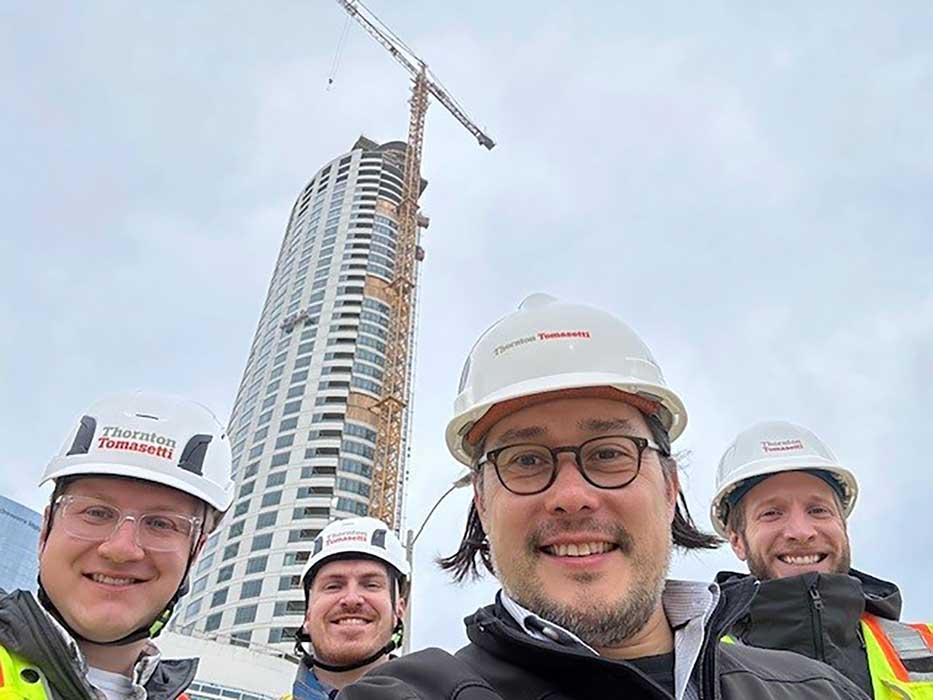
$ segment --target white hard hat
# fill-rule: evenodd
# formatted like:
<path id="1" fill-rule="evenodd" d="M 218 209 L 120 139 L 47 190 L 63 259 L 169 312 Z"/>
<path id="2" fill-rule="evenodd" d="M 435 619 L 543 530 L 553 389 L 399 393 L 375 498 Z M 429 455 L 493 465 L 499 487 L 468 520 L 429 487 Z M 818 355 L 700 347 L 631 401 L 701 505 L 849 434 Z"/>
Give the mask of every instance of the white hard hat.
<path id="1" fill-rule="evenodd" d="M 831 484 L 840 494 L 845 517 L 849 516 L 853 509 L 858 495 L 858 484 L 854 474 L 841 466 L 832 451 L 814 433 L 800 426 L 784 421 L 770 421 L 756 424 L 739 434 L 721 458 L 716 474 L 716 494 L 711 506 L 711 521 L 716 532 L 727 538 L 727 523 L 730 497 L 752 478 L 756 483 L 764 476 L 790 471 L 815 471 L 817 476 L 828 475 L 832 480 Z"/>
<path id="2" fill-rule="evenodd" d="M 231 448 L 223 427 L 211 411 L 199 403 L 179 397 L 139 392 L 112 396 L 96 402 L 76 421 L 59 454 L 49 462 L 39 484 L 69 476 L 109 475 L 130 477 L 174 488 L 201 500 L 219 512 L 227 511 L 233 496 Z"/>
<path id="3" fill-rule="evenodd" d="M 351 559 L 354 554 L 364 558 L 371 558 L 379 560 L 391 566 L 405 579 L 409 577 L 410 569 L 405 550 L 398 538 L 390 527 L 382 521 L 372 517 L 353 517 L 334 521 L 325 527 L 315 539 L 312 552 L 302 574 L 302 581 L 306 587 L 309 585 L 308 576 L 329 560 L 336 557 Z"/>
<path id="4" fill-rule="evenodd" d="M 681 399 L 667 387 L 660 368 L 646 345 L 631 328 L 609 313 L 587 306 L 561 302 L 547 294 L 535 294 L 525 299 L 516 311 L 503 318 L 486 331 L 474 345 L 465 363 L 454 408 L 454 415 L 446 430 L 447 445 L 454 458 L 470 466 L 473 460 L 472 447 L 501 415 L 489 410 L 497 406 L 518 406 L 516 400 L 557 391 L 593 388 L 611 388 L 613 396 L 622 396 L 645 412 L 657 414 L 673 441 L 683 432 L 688 417 Z"/>

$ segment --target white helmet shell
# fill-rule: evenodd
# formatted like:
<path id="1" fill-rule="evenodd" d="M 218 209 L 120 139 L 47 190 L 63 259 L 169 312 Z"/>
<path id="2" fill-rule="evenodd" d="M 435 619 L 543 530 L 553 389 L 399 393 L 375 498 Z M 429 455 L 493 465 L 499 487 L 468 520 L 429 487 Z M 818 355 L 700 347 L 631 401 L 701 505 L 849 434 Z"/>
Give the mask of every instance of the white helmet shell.
<path id="1" fill-rule="evenodd" d="M 233 497 L 231 448 L 225 430 L 211 411 L 199 403 L 179 397 L 143 392 L 116 395 L 96 402 L 76 421 L 59 454 L 49 462 L 39 484 L 69 476 L 109 475 L 130 477 L 174 488 L 199 499 L 221 513 L 227 510 Z"/>
<path id="2" fill-rule="evenodd" d="M 714 528 L 719 535 L 727 538 L 727 500 L 729 495 L 747 479 L 760 476 L 790 471 L 821 470 L 830 473 L 838 483 L 843 494 L 842 502 L 845 518 L 852 513 L 858 494 L 858 483 L 852 472 L 842 466 L 828 446 L 812 432 L 800 426 L 785 421 L 770 421 L 756 424 L 739 434 L 723 455 L 718 466 L 716 478 L 716 494 L 711 505 L 711 520 Z"/>
<path id="3" fill-rule="evenodd" d="M 592 307 L 562 302 L 547 294 L 535 294 L 526 298 L 516 311 L 497 322 L 479 338 L 466 360 L 454 406 L 454 415 L 446 430 L 447 445 L 454 458 L 468 466 L 472 464 L 472 452 L 465 439 L 468 432 L 492 407 L 503 402 L 553 391 L 599 387 L 609 387 L 659 403 L 659 416 L 673 442 L 683 431 L 688 417 L 681 398 L 668 388 L 660 368 L 646 345 L 633 330 L 613 315 Z"/>
<path id="4" fill-rule="evenodd" d="M 363 558 L 373 558 L 382 561 L 396 569 L 407 580 L 410 574 L 410 569 L 405 550 L 398 538 L 390 527 L 380 520 L 369 517 L 353 517 L 334 521 L 326 526 L 314 540 L 312 553 L 303 571 L 301 580 L 305 583 L 307 575 L 330 559 L 339 555 L 359 554 Z"/>

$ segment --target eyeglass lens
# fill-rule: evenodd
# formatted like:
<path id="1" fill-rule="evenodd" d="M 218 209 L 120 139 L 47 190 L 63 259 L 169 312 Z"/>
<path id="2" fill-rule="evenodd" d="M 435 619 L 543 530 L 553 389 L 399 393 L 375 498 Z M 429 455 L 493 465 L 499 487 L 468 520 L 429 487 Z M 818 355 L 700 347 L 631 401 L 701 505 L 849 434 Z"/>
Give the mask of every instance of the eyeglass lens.
<path id="1" fill-rule="evenodd" d="M 134 520 L 137 544 L 144 549 L 155 551 L 172 551 L 185 548 L 189 545 L 196 525 L 190 517 L 171 513 L 147 513 L 136 516 L 125 515 L 116 507 L 96 499 L 82 496 L 66 496 L 59 514 L 66 532 L 76 538 L 92 541 L 105 541 L 113 535 L 126 519 Z"/>

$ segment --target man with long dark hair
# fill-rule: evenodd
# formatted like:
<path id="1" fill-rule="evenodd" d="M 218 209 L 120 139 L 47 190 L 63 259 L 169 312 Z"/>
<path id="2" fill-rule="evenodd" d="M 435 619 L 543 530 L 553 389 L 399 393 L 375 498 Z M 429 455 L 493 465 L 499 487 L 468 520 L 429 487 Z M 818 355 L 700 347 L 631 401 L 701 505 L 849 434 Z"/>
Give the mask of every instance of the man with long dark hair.
<path id="1" fill-rule="evenodd" d="M 687 424 L 683 401 L 667 385 L 649 349 L 631 329 L 612 315 L 586 306 L 561 303 L 547 295 L 534 295 L 481 336 L 467 359 L 446 440 L 452 455 L 473 470 L 474 499 L 460 550 L 440 563 L 459 580 L 477 573 L 481 564 L 503 585 L 494 602 L 465 620 L 470 643 L 454 655 L 431 649 L 386 664 L 340 692 L 346 700 L 430 698 L 458 700 L 599 698 L 806 699 L 861 698 L 860 691 L 829 667 L 793 654 L 719 644 L 720 636 L 751 600 L 755 582 L 731 588 L 728 597 L 715 585 L 666 579 L 673 546 L 699 550 L 717 546 L 720 540 L 697 530 L 685 505 L 671 446 Z"/>

